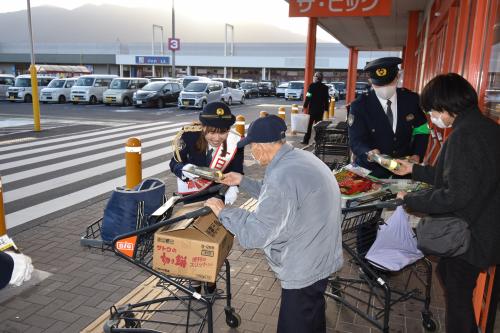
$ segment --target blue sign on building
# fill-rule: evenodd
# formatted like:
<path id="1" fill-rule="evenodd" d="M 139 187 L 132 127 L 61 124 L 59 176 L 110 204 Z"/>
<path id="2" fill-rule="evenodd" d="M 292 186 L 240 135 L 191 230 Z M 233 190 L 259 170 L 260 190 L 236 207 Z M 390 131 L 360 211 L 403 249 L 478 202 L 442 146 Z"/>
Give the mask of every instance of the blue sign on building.
<path id="1" fill-rule="evenodd" d="M 155 65 L 169 65 L 170 63 L 170 57 L 168 56 L 136 56 L 135 58 L 135 62 L 136 64 Z"/>

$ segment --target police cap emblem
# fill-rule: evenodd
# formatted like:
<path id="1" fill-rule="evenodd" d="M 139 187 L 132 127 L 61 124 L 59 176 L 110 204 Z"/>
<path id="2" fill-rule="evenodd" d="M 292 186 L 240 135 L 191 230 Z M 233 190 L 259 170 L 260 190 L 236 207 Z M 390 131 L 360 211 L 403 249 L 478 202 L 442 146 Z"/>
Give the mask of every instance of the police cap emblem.
<path id="1" fill-rule="evenodd" d="M 217 108 L 216 110 L 216 114 L 219 116 L 223 116 L 224 114 L 225 113 L 223 108 Z"/>
<path id="2" fill-rule="evenodd" d="M 387 74 L 387 69 L 385 68 L 377 68 L 375 72 L 377 76 L 382 77 L 386 76 Z"/>

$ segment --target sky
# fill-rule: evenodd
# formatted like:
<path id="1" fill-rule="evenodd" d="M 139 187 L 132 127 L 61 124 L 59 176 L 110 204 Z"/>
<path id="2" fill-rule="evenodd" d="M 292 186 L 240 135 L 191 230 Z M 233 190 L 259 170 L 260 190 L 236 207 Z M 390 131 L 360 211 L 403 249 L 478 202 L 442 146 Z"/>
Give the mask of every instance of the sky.
<path id="1" fill-rule="evenodd" d="M 283 0 L 177 0 L 175 3 L 175 12 L 188 12 L 192 18 L 197 19 L 216 18 L 230 24 L 236 25 L 239 22 L 250 22 L 255 23 L 264 22 L 301 35 L 306 36 L 307 32 L 307 18 L 292 18 L 288 17 L 288 3 Z M 172 0 L 31 0 L 31 7 L 51 5 L 71 10 L 86 4 L 102 5 L 107 4 L 135 8 L 147 7 L 152 8 L 166 8 L 170 11 L 172 4 Z M 21 0 L 0 0 L 0 13 L 7 12 L 17 11 L 26 9 L 27 1 Z M 326 42 L 337 42 L 334 38 L 318 27 L 317 36 L 318 39 Z"/>

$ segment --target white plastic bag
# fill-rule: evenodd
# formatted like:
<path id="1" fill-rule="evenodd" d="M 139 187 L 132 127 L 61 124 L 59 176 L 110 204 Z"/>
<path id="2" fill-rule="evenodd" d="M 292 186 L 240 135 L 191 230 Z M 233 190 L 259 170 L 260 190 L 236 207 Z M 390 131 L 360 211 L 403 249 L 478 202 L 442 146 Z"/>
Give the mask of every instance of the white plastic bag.
<path id="1" fill-rule="evenodd" d="M 309 114 L 301 113 L 292 113 L 291 116 L 291 130 L 295 132 L 306 133 L 310 117 L 310 115 Z"/>
<path id="2" fill-rule="evenodd" d="M 384 225 L 381 225 L 378 231 L 376 239 L 366 255 L 365 258 L 381 268 L 392 271 L 398 271 L 424 257 L 421 251 L 417 247 L 417 241 L 414 234 L 409 225 L 409 216 L 400 205 L 394 212 Z"/>

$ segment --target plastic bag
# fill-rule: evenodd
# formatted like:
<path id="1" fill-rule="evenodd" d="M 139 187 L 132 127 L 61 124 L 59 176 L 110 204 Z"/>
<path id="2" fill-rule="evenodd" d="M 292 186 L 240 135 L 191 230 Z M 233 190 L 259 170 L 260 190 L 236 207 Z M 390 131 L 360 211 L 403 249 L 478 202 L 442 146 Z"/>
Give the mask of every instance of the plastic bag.
<path id="1" fill-rule="evenodd" d="M 165 183 L 159 179 L 154 178 L 150 178 L 144 180 L 132 190 L 128 190 L 122 187 L 116 188 L 113 192 L 105 208 L 101 231 L 102 240 L 109 242 L 113 240 L 116 236 L 132 231 L 136 230 L 138 202 L 144 201 L 144 216 L 145 220 L 158 208 L 162 205 L 165 192 Z"/>
<path id="2" fill-rule="evenodd" d="M 305 133 L 307 132 L 308 123 L 309 123 L 310 116 L 309 114 L 299 113 L 292 113 L 291 116 L 291 130 L 296 132 Z"/>
<path id="3" fill-rule="evenodd" d="M 417 240 L 408 222 L 409 216 L 400 205 L 395 211 L 385 224 L 380 226 L 376 239 L 366 255 L 365 258 L 376 265 L 384 269 L 392 271 L 398 271 L 424 257 L 421 251 L 417 247 Z"/>

